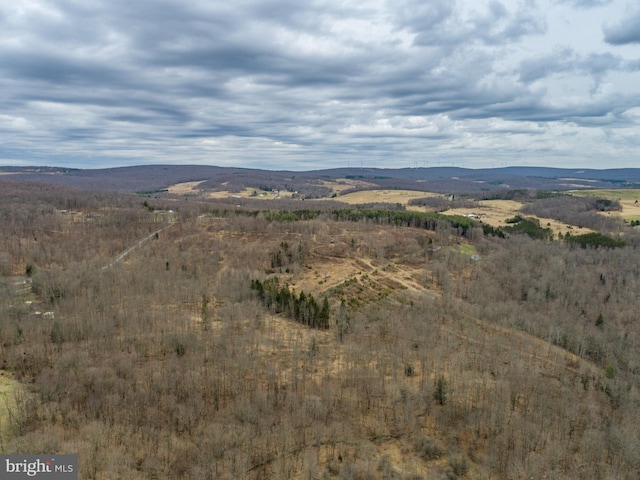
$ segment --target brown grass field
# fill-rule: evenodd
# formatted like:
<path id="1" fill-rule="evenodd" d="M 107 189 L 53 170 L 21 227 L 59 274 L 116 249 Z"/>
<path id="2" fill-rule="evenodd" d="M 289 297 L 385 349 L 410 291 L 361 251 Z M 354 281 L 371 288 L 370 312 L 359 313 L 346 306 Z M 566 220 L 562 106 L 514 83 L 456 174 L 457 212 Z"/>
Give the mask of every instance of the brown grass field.
<path id="1" fill-rule="evenodd" d="M 322 185 L 326 187 L 331 188 L 333 192 L 339 194 L 344 191 L 353 188 L 357 188 L 361 187 L 368 188 L 375 187 L 375 185 L 371 183 L 360 180 L 354 179 L 337 179 L 333 181 L 323 181 Z"/>
<path id="2" fill-rule="evenodd" d="M 603 212 L 604 215 L 618 216 L 628 221 L 640 220 L 640 190 L 635 189 L 607 190 L 599 189 L 597 190 L 583 190 L 570 192 L 574 195 L 581 196 L 595 196 L 612 200 L 618 200 L 622 207 L 622 212 Z"/>
<path id="3" fill-rule="evenodd" d="M 169 193 L 179 195 L 184 195 L 197 193 L 200 191 L 197 187 L 201 184 L 205 182 L 205 180 L 200 181 L 196 181 L 180 183 L 174 185 L 169 187 L 168 190 Z"/>
<path id="4" fill-rule="evenodd" d="M 494 227 L 507 226 L 506 220 L 514 217 L 519 214 L 522 203 L 510 200 L 488 200 L 480 202 L 480 206 L 474 209 L 464 208 L 452 209 L 442 212 L 444 215 L 461 215 L 465 216 L 471 214 L 476 215 L 479 220 Z M 555 235 L 561 234 L 565 235 L 568 232 L 590 233 L 592 230 L 585 228 L 572 226 L 554 219 L 535 217 L 539 220 L 541 226 L 552 229 Z"/>
<path id="5" fill-rule="evenodd" d="M 251 198 L 267 200 L 274 199 L 291 198 L 294 193 L 286 191 L 272 192 L 263 191 L 253 188 L 247 188 L 240 192 L 219 191 L 206 193 L 206 197 L 211 199 L 242 198 Z M 205 193 L 197 187 L 205 181 L 194 181 L 190 182 L 179 183 L 169 187 L 167 192 L 177 195 L 196 195 Z"/>
<path id="6" fill-rule="evenodd" d="M 439 194 L 419 191 L 403 190 L 367 190 L 340 195 L 337 199 L 345 203 L 354 204 L 379 203 L 389 203 L 394 204 L 398 203 L 406 206 L 410 200 L 420 198 L 442 196 Z"/>

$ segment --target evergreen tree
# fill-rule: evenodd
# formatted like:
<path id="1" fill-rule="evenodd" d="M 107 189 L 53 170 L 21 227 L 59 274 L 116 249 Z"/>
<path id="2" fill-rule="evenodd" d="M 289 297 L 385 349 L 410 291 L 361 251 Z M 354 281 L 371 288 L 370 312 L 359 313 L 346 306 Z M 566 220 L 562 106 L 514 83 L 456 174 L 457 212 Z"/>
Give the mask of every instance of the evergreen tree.
<path id="1" fill-rule="evenodd" d="M 436 388 L 434 392 L 434 398 L 438 403 L 440 405 L 445 405 L 447 398 L 447 390 L 446 381 L 443 375 L 440 375 L 437 381 Z"/>

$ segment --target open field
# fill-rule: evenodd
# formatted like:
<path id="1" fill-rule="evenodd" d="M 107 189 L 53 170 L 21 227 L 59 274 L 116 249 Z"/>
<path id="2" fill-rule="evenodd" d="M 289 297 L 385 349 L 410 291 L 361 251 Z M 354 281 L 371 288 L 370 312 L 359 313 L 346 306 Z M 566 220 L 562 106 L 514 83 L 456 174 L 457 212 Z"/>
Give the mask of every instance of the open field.
<path id="1" fill-rule="evenodd" d="M 595 189 L 591 190 L 573 190 L 568 193 L 579 196 L 588 196 L 604 198 L 612 200 L 631 201 L 640 200 L 640 189 Z"/>
<path id="2" fill-rule="evenodd" d="M 479 202 L 479 206 L 475 208 L 459 208 L 447 210 L 441 213 L 448 215 L 460 215 L 464 216 L 473 215 L 480 221 L 495 227 L 504 227 L 509 225 L 505 221 L 520 214 L 519 211 L 523 204 L 512 200 L 487 200 Z M 559 234 L 565 235 L 568 231 L 573 234 L 580 233 L 588 233 L 593 231 L 589 229 L 571 225 L 549 218 L 535 217 L 540 221 L 540 225 L 545 228 L 551 228 L 556 236 Z"/>
<path id="3" fill-rule="evenodd" d="M 570 192 L 572 195 L 581 196 L 587 196 L 598 197 L 613 200 L 618 200 L 622 207 L 622 212 L 603 212 L 604 215 L 618 216 L 628 221 L 640 220 L 640 190 L 634 189 L 606 190 L 598 189 L 596 190 L 578 190 Z"/>
<path id="4" fill-rule="evenodd" d="M 168 188 L 168 192 L 175 195 L 204 195 L 208 198 L 214 199 L 241 198 L 249 198 L 269 200 L 284 198 L 291 198 L 294 192 L 284 191 L 264 191 L 254 188 L 246 188 L 240 191 L 232 192 L 224 190 L 212 192 L 210 191 L 204 191 L 197 187 L 206 181 L 196 181 L 192 182 L 185 182 L 173 185 Z"/>
<path id="5" fill-rule="evenodd" d="M 180 195 L 184 195 L 198 193 L 201 191 L 197 187 L 201 184 L 205 182 L 205 180 L 201 180 L 203 181 L 184 182 L 173 185 L 168 188 L 168 192 L 172 194 Z"/>
<path id="6" fill-rule="evenodd" d="M 376 184 L 362 180 L 354 179 L 340 178 L 331 181 L 323 180 L 321 182 L 323 186 L 330 188 L 333 193 L 340 195 L 343 191 L 354 188 L 375 188 Z"/>
<path id="7" fill-rule="evenodd" d="M 207 198 L 215 199 L 232 198 L 251 198 L 261 200 L 271 200 L 287 198 L 291 198 L 294 194 L 294 192 L 286 191 L 263 191 L 253 188 L 247 188 L 238 192 L 219 191 L 206 193 Z"/>
<path id="8" fill-rule="evenodd" d="M 440 194 L 426 192 L 406 190 L 365 190 L 338 196 L 336 199 L 345 203 L 354 204 L 381 203 L 386 203 L 407 205 L 411 199 L 441 196 Z"/>
<path id="9" fill-rule="evenodd" d="M 495 227 L 506 225 L 505 220 L 516 216 L 522 206 L 522 203 L 510 200 L 489 200 L 480 202 L 478 207 L 470 208 L 456 208 L 441 212 L 446 215 L 460 215 L 464 216 L 473 215 L 481 221 Z"/>

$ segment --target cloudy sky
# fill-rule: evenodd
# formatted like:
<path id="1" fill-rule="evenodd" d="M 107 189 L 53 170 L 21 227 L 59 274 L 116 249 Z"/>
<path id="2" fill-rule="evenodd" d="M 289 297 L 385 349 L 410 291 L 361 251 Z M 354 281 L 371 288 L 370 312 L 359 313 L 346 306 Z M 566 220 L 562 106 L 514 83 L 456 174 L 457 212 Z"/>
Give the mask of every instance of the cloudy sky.
<path id="1" fill-rule="evenodd" d="M 194 164 L 301 170 L 347 166 L 401 167 L 451 165 L 473 168 L 514 165 L 605 168 L 640 167 L 640 2 L 636 0 L 160 0 L 15 0 L 0 2 L 0 165 L 50 165 L 89 168 L 153 163 Z"/>

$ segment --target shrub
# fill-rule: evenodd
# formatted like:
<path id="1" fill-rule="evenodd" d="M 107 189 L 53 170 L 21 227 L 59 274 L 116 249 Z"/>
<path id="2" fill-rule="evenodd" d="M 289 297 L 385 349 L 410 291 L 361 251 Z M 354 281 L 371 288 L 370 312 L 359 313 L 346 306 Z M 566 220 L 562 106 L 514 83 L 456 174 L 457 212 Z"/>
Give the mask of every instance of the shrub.
<path id="1" fill-rule="evenodd" d="M 419 456 L 427 460 L 433 460 L 439 458 L 443 452 L 432 437 L 425 435 L 417 439 L 414 445 L 414 449 Z"/>

